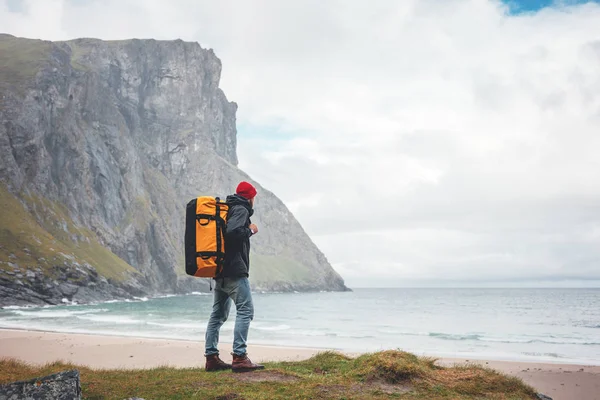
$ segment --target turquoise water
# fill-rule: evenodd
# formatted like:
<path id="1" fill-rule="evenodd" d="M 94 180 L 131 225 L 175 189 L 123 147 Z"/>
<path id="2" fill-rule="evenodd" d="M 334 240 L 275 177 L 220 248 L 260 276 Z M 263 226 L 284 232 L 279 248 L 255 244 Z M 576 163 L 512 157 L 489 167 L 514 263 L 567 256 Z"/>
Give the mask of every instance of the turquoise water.
<path id="1" fill-rule="evenodd" d="M 276 294 L 254 293 L 256 315 L 251 327 L 249 343 L 327 348 L 359 352 L 398 348 L 424 355 L 536 361 L 571 362 L 600 365 L 600 289 L 359 289 L 346 293 L 302 293 Z M 88 305 L 67 305 L 31 308 L 10 307 L 0 310 L 0 328 L 39 329 L 52 331 L 195 340 L 203 339 L 212 299 L 211 295 L 198 293 L 184 296 L 168 296 L 150 299 L 143 298 L 125 302 L 110 302 Z M 234 311 L 221 332 L 221 341 L 232 341 Z"/>

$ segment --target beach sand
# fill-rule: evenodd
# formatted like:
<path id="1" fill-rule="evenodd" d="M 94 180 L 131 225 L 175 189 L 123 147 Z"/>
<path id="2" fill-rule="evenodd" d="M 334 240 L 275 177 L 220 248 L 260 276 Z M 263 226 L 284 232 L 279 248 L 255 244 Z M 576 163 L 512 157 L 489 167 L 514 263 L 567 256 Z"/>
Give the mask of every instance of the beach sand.
<path id="1" fill-rule="evenodd" d="M 13 358 L 34 364 L 40 364 L 60 360 L 97 369 L 106 368 L 125 368 L 129 369 L 148 368 L 166 365 L 176 367 L 202 367 L 204 363 L 202 340 L 197 342 L 176 340 L 58 333 L 37 331 L 11 330 L 0 330 L 0 358 Z M 477 363 L 520 378 L 540 392 L 549 396 L 556 400 L 600 400 L 600 366 L 589 366 L 560 364 L 453 359 L 440 359 L 437 364 L 448 366 L 458 363 Z M 248 354 L 254 362 L 303 360 L 325 349 L 310 348 L 249 345 Z M 231 361 L 231 346 L 222 345 L 221 356 L 225 361 Z"/>

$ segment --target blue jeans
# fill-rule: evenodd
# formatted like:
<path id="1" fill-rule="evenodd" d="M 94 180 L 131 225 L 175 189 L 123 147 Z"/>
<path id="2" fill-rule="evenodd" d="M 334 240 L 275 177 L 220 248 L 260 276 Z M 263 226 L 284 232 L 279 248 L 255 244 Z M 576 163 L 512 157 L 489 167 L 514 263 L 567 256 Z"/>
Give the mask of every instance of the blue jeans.
<path id="1" fill-rule="evenodd" d="M 229 314 L 231 303 L 235 304 L 237 313 L 234 331 L 233 353 L 239 356 L 246 354 L 248 332 L 250 323 L 254 316 L 254 310 L 248 277 L 241 278 L 231 278 L 217 279 L 214 291 L 213 309 L 208 324 L 205 337 L 205 355 L 211 355 L 218 354 L 219 331 L 221 327 L 227 319 Z"/>

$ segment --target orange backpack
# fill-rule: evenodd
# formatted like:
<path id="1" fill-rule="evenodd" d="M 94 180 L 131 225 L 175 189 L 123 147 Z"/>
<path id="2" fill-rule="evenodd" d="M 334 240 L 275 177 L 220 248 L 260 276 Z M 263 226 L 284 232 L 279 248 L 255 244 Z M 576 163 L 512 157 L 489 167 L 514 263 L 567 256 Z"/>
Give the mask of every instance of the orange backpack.
<path id="1" fill-rule="evenodd" d="M 186 206 L 185 252 L 185 265 L 187 274 L 197 277 L 213 278 L 218 276 L 222 272 L 225 254 L 225 247 L 224 238 L 228 207 L 227 203 L 220 201 L 219 197 L 204 196 L 193 199 Z"/>

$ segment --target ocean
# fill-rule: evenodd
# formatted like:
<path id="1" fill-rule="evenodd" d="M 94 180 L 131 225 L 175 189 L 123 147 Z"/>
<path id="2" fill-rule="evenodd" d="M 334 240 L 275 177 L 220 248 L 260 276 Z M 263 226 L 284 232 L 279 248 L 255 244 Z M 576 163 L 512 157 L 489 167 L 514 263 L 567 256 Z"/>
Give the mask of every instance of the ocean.
<path id="1" fill-rule="evenodd" d="M 254 293 L 255 317 L 250 330 L 249 343 L 298 347 L 313 347 L 351 352 L 367 352 L 388 349 L 400 349 L 420 355 L 481 359 L 536 361 L 600 365 L 600 289 L 356 289 L 352 292 L 290 293 Z M 0 328 L 5 328 L 191 340 L 203 340 L 213 294 L 194 293 L 182 296 L 166 296 L 83 305 L 69 304 L 41 307 L 6 307 L 0 310 Z M 221 342 L 231 342 L 235 317 L 233 306 L 230 317 L 221 330 Z"/>

